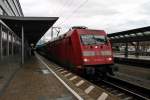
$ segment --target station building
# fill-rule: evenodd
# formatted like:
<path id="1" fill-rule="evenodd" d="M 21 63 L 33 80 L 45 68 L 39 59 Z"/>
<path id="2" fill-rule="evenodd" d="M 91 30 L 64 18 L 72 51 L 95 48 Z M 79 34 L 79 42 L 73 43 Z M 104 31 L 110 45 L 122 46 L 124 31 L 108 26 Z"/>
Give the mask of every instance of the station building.
<path id="1" fill-rule="evenodd" d="M 7 16 L 23 16 L 23 13 L 20 5 L 19 0 L 1 0 L 0 3 L 0 15 Z"/>
<path id="2" fill-rule="evenodd" d="M 6 25 L 0 18 L 0 60 L 1 62 L 5 62 L 5 59 L 9 60 L 7 58 L 9 57 L 10 59 L 10 56 L 14 56 L 19 54 L 20 53 L 21 45 L 21 39 Z M 23 13 L 19 0 L 0 0 L 0 16 L 21 16 L 19 17 L 23 16 L 22 17 L 24 16 Z"/>
<path id="3" fill-rule="evenodd" d="M 49 28 L 57 21 L 58 17 L 25 17 L 22 10 L 19 0 L 0 0 L 0 62 L 3 62 L 5 65 L 11 57 L 11 61 L 12 60 L 17 59 L 22 61 L 19 62 L 24 63 L 25 58 L 26 59 L 28 59 L 28 56 L 30 56 L 31 48 L 31 44 L 37 45 L 36 44 L 40 38 L 44 35 Z M 11 62 L 10 60 L 9 62 Z M 14 56 L 14 59 L 13 58 Z"/>

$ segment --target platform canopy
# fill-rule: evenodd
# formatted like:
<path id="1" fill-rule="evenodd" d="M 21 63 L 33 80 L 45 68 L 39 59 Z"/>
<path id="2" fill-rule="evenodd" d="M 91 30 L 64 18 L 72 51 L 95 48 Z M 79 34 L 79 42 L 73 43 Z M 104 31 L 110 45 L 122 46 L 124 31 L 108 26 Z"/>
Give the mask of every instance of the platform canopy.
<path id="1" fill-rule="evenodd" d="M 119 32 L 108 34 L 109 39 L 110 38 L 113 43 L 117 43 L 122 42 L 126 43 L 127 42 L 132 42 L 145 41 L 149 41 L 150 39 L 150 26 L 146 26 L 148 27 L 145 27 L 134 29 L 129 30 L 125 31 Z"/>
<path id="2" fill-rule="evenodd" d="M 58 19 L 58 17 L 24 17 L 8 16 L 0 16 L 0 19 L 14 32 L 20 37 L 21 37 L 21 33 L 22 27 L 23 25 L 24 31 L 24 35 L 26 41 L 27 39 L 28 43 L 32 43 L 36 44 L 38 41 L 47 31 Z"/>

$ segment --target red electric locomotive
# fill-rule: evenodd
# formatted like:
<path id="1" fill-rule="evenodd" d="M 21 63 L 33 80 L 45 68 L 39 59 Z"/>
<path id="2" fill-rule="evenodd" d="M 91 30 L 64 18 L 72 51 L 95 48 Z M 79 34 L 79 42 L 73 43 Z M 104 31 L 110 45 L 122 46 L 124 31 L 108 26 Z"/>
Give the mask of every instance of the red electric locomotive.
<path id="1" fill-rule="evenodd" d="M 108 39 L 107 38 L 107 34 L 102 30 L 93 30 L 82 27 L 73 27 L 73 28 L 69 30 L 66 34 L 60 35 L 59 37 L 55 38 L 47 43 L 45 46 L 46 46 L 49 57 L 50 58 L 63 66 L 68 68 L 70 69 L 74 69 L 79 71 L 92 72 L 98 71 L 104 74 L 105 73 L 110 72 L 108 73 L 112 73 L 112 68 L 109 66 L 112 65 L 114 63 L 113 59 L 113 55 L 111 45 Z"/>

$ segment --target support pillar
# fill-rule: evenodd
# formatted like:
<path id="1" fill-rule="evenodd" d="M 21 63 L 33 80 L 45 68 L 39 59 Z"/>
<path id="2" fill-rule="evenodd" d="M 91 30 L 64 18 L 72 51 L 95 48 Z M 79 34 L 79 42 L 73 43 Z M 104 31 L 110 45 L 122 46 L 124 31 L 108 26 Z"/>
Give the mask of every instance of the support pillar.
<path id="1" fill-rule="evenodd" d="M 22 30 L 21 28 L 22 32 L 22 46 L 21 44 L 22 48 L 21 53 L 22 54 L 21 57 L 22 57 L 21 61 L 22 59 L 21 63 L 24 64 L 24 28 L 22 24 Z"/>
<path id="2" fill-rule="evenodd" d="M 139 42 L 137 42 L 136 47 L 136 51 L 135 56 L 138 57 L 139 57 L 140 51 L 139 46 Z"/>
<path id="3" fill-rule="evenodd" d="M 128 56 L 128 43 L 126 43 L 125 50 L 125 58 L 129 57 Z"/>
<path id="4" fill-rule="evenodd" d="M 11 39 L 11 53 L 13 57 L 14 53 L 14 42 L 13 44 L 14 41 L 13 40 L 14 36 L 12 32 Z"/>
<path id="5" fill-rule="evenodd" d="M 9 56 L 9 48 L 10 50 L 9 45 L 9 30 L 7 33 L 7 56 Z"/>
<path id="6" fill-rule="evenodd" d="M 3 52 L 2 39 L 2 24 L 0 24 L 0 60 L 2 60 L 3 56 Z"/>
<path id="7" fill-rule="evenodd" d="M 53 37 L 53 27 L 51 27 L 51 40 Z"/>

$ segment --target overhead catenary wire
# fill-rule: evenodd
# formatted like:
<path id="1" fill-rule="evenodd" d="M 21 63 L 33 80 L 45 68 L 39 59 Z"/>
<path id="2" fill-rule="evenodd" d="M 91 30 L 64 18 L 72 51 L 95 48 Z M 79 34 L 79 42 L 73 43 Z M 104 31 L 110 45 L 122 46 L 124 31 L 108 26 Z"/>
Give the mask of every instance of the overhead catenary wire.
<path id="1" fill-rule="evenodd" d="M 68 4 L 68 0 L 64 0 L 66 1 L 63 0 L 57 0 L 65 6 L 59 7 L 57 8 L 59 8 L 58 11 L 55 12 L 57 13 L 61 11 L 64 12 L 65 8 Z M 58 14 L 59 17 L 61 14 Z M 61 1 L 65 1 L 63 2 Z"/>
<path id="2" fill-rule="evenodd" d="M 65 8 L 71 4 L 73 4 L 71 3 L 75 0 L 58 0 L 58 2 L 59 2 L 64 6 L 58 7 L 60 6 L 57 6 L 55 12 L 57 16 L 61 17 L 65 14 L 64 11 L 65 13 Z M 65 2 L 62 2 L 63 1 Z"/>
<path id="3" fill-rule="evenodd" d="M 63 18 L 63 17 L 65 14 L 65 9 L 67 6 L 71 6 L 74 5 L 75 1 L 74 3 L 74 0 L 64 0 L 66 1 L 63 0 L 58 0 L 58 2 L 62 2 L 63 3 L 64 6 L 60 7 L 57 7 L 54 12 L 56 12 L 52 14 L 55 15 L 57 15 L 58 12 L 59 12 L 59 8 L 62 12 L 61 11 L 60 15 L 57 16 L 61 17 L 59 18 Z M 81 7 L 79 6 L 83 6 L 81 4 L 76 8 L 75 9 L 75 10 L 71 13 L 76 12 L 77 9 Z M 41 41 L 42 40 L 46 39 L 46 34 L 42 37 Z M 69 28 L 71 27 L 65 26 L 62 27 Z M 54 24 L 53 26 L 58 26 L 56 22 L 56 25 Z M 65 1 L 63 2 L 61 1 Z M 86 0 L 86 1 L 87 1 L 88 0 Z M 69 1 L 71 2 L 68 2 Z M 82 4 L 83 4 L 83 3 L 82 2 Z M 58 19 L 58 21 L 59 21 L 59 20 Z"/>
<path id="4" fill-rule="evenodd" d="M 68 23 L 67 22 L 72 16 L 76 14 L 76 12 L 84 6 L 89 0 L 85 0 L 84 2 L 80 3 L 80 5 L 75 9 L 73 11 L 70 15 L 71 16 L 66 17 L 64 21 L 57 25 L 60 26 L 64 24 L 64 23 Z"/>
<path id="5" fill-rule="evenodd" d="M 74 0 L 68 0 L 71 1 L 66 4 L 67 5 L 63 7 L 65 9 L 60 13 L 60 17 L 62 17 L 66 14 L 64 13 L 65 11 L 66 6 L 72 6 L 70 5 L 72 5 Z M 61 8 L 60 10 L 62 10 Z"/>
<path id="6" fill-rule="evenodd" d="M 65 26 L 64 27 L 63 23 L 64 23 L 69 19 L 80 9 L 89 1 L 87 0 L 84 1 L 79 4 L 79 6 L 78 6 L 74 9 L 70 15 L 63 19 L 65 19 L 65 20 L 61 22 L 61 24 L 57 24 L 57 23 L 54 25 L 53 26 L 57 27 L 57 26 L 61 27 L 59 26 L 63 27 L 61 25 L 63 25 L 64 28 Z M 64 11 L 63 11 L 62 12 L 61 16 L 59 17 L 63 18 L 64 14 L 65 14 L 64 10 L 66 7 L 66 6 L 71 5 L 69 6 L 73 5 L 73 0 L 69 1 L 71 2 L 65 2 L 66 4 L 61 8 L 63 9 Z M 67 26 L 66 26 L 67 28 L 71 28 Z"/>
<path id="7" fill-rule="evenodd" d="M 66 4 L 60 8 L 61 11 L 59 15 L 57 16 L 59 16 L 59 20 L 53 25 L 55 26 L 59 26 L 56 24 L 60 22 L 58 21 L 60 21 L 64 18 L 65 20 L 66 9 L 65 9 L 68 5 L 70 8 L 73 4 L 75 7 L 75 3 L 74 0 L 68 0 L 71 2 L 66 3 L 68 2 L 66 2 L 62 4 Z M 58 10 L 58 12 L 59 12 L 59 11 Z"/>
<path id="8" fill-rule="evenodd" d="M 61 4 L 65 6 L 57 7 L 59 6 L 55 7 L 54 8 L 55 11 L 52 12 L 56 12 L 52 14 L 54 15 L 58 16 L 57 15 L 59 16 L 63 14 L 58 15 L 59 10 L 63 11 L 62 12 L 62 14 L 65 10 L 66 6 L 69 6 L 67 5 L 71 3 L 69 2 L 68 1 L 68 0 L 57 0 L 57 1 L 63 3 Z M 46 35 L 45 36 L 44 34 L 43 39 L 45 39 Z M 69 0 L 70 1 L 72 2 L 74 0 Z M 53 24 L 52 28 L 54 26 Z M 51 30 L 53 29 L 51 28 L 50 28 Z M 51 34 L 52 34 L 52 33 L 51 32 Z"/>
<path id="9" fill-rule="evenodd" d="M 60 21 L 61 18 L 62 20 L 63 16 L 65 18 L 66 11 L 65 13 L 67 6 L 72 7 L 74 4 L 75 8 L 74 6 L 75 9 L 77 7 L 75 6 L 77 2 L 74 2 L 74 0 L 68 0 L 71 2 L 63 2 L 64 6 L 58 8 L 61 10 L 60 15 L 60 17 L 58 14 L 59 18 L 59 20 L 52 26 L 58 27 L 57 23 Z M 56 13 L 58 12 L 60 11 L 56 11 Z M 71 27 L 66 27 L 69 28 Z"/>

